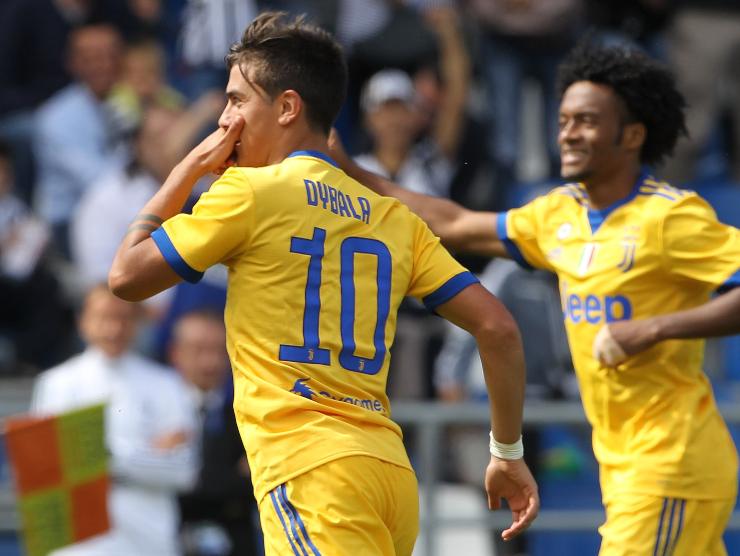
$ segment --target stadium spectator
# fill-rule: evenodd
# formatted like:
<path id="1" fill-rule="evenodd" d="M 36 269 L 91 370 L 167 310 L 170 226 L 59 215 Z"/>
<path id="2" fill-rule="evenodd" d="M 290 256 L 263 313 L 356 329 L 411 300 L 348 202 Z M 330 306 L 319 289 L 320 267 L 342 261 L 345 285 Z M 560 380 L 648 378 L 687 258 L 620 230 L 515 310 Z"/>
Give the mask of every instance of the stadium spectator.
<path id="1" fill-rule="evenodd" d="M 94 188 L 90 188 L 83 196 L 72 220 L 70 234 L 72 260 L 75 264 L 80 285 L 85 288 L 106 279 L 117 248 L 129 225 L 141 208 L 159 187 L 179 159 L 197 140 L 202 129 L 216 120 L 224 104 L 223 94 L 213 93 L 205 96 L 184 111 L 153 105 L 144 110 L 133 148 L 133 158 L 127 167 L 110 171 L 98 180 Z"/>
<path id="2" fill-rule="evenodd" d="M 226 83 L 222 68 L 224 56 L 228 51 L 231 44 L 238 40 L 241 31 L 258 13 L 257 0 L 241 0 L 236 2 L 229 0 L 213 0 L 206 2 L 199 0 L 187 0 L 183 9 L 179 40 L 181 47 L 178 51 L 174 78 L 180 85 L 189 99 L 196 99 L 205 92 L 214 89 L 222 90 Z"/>
<path id="3" fill-rule="evenodd" d="M 574 42 L 581 27 L 583 4 L 582 0 L 469 0 L 468 4 L 474 19 L 480 23 L 482 32 L 481 56 L 482 72 L 486 88 L 486 97 L 490 110 L 489 150 L 497 175 L 497 196 L 503 201 L 507 190 L 519 182 L 518 165 L 522 144 L 522 103 L 525 80 L 531 80 L 538 85 L 541 93 L 542 125 L 551 175 L 556 175 L 557 147 L 555 140 L 557 125 L 557 99 L 554 87 L 556 66 Z"/>
<path id="4" fill-rule="evenodd" d="M 121 120 L 117 125 L 124 133 L 135 130 L 141 122 L 142 114 L 145 107 L 154 106 L 176 110 L 184 109 L 185 98 L 165 81 L 166 66 L 164 51 L 158 43 L 152 40 L 130 44 L 126 47 L 123 57 L 121 80 L 113 87 L 110 96 L 110 103 L 114 110 L 115 118 Z"/>
<path id="5" fill-rule="evenodd" d="M 65 351 L 72 339 L 68 332 L 71 316 L 71 312 L 64 301 L 59 284 L 51 271 L 45 254 L 50 234 L 48 227 L 33 214 L 25 203 L 15 195 L 13 166 L 10 147 L 0 142 L 0 373 L 36 372 L 40 368 L 55 364 L 65 355 Z"/>
<path id="6" fill-rule="evenodd" d="M 110 532 L 54 552 L 54 556 L 146 555 L 175 556 L 180 553 L 177 540 L 178 512 L 176 493 L 192 487 L 197 473 L 196 442 L 196 418 L 184 381 L 172 370 L 158 365 L 129 351 L 136 332 L 139 306 L 115 298 L 104 284 L 91 288 L 84 301 L 79 322 L 80 333 L 88 345 L 84 352 L 41 374 L 35 383 L 30 412 L 39 415 L 53 415 L 102 402 L 106 406 L 105 437 L 110 456 L 110 471 L 112 478 L 108 502 L 111 525 Z"/>
<path id="7" fill-rule="evenodd" d="M 715 178 L 721 176 L 740 181 L 740 61 L 740 4 L 733 0 L 687 0 L 682 2 L 666 35 L 667 60 L 675 71 L 679 89 L 685 95 L 687 103 L 686 119 L 689 136 L 678 142 L 674 156 L 666 164 L 666 177 L 680 184 L 703 177 L 697 163 L 708 149 L 711 138 L 723 149 L 718 154 L 718 168 L 703 173 Z"/>
<path id="8" fill-rule="evenodd" d="M 601 556 L 633 554 L 725 554 L 722 536 L 736 501 L 738 468 L 737 450 L 714 401 L 711 385 L 701 367 L 705 338 L 740 332 L 740 252 L 740 230 L 720 223 L 710 206 L 694 192 L 677 189 L 648 175 L 642 165 L 659 164 L 669 155 L 684 130 L 684 102 L 668 69 L 635 50 L 602 47 L 585 43 L 571 53 L 560 68 L 560 120 L 561 176 L 576 183 L 558 187 L 524 206 L 501 214 L 469 211 L 448 201 L 414 194 L 360 168 L 335 148 L 348 173 L 383 193 L 398 196 L 416 210 L 451 247 L 511 258 L 526 267 L 539 267 L 558 274 L 566 328 L 586 414 L 593 428 L 593 447 L 599 466 L 606 522 L 601 528 Z M 712 465 L 707 465 L 706 455 L 712 453 Z"/>
<path id="9" fill-rule="evenodd" d="M 34 179 L 34 169 L 32 145 L 33 111 L 45 100 L 70 82 L 70 78 L 64 58 L 64 52 L 70 30 L 83 23 L 89 12 L 90 0 L 6 0 L 0 3 L 0 138 L 10 143 L 13 147 L 19 195 L 25 202 L 31 202 Z"/>
<path id="10" fill-rule="evenodd" d="M 410 77 L 403 70 L 388 69 L 377 73 L 368 81 L 363 90 L 361 101 L 368 132 L 372 139 L 372 151 L 358 156 L 356 160 L 358 164 L 372 171 L 393 179 L 408 190 L 443 197 L 447 197 L 452 173 L 452 161 L 443 154 L 432 138 L 428 137 L 416 144 L 416 138 L 420 128 L 420 122 L 416 107 L 414 86 Z"/>
<path id="11" fill-rule="evenodd" d="M 426 226 L 394 200 L 374 195 L 345 175 L 325 153 L 328 134 L 344 99 L 346 71 L 340 47 L 326 31 L 276 13 L 264 13 L 253 21 L 229 53 L 228 102 L 216 130 L 184 158 L 138 216 L 116 256 L 109 279 L 113 291 L 127 299 L 143 299 L 184 279 L 197 282 L 205 269 L 221 261 L 230 267 L 226 314 L 229 350 L 235 377 L 235 412 L 248 455 L 268 554 L 309 553 L 411 554 L 418 529 L 417 485 L 396 424 L 391 421 L 385 389 L 389 362 L 387 343 L 392 336 L 398 307 L 405 294 L 415 295 L 479 337 L 492 403 L 491 459 L 485 476 L 490 508 L 499 507 L 501 497 L 508 498 L 513 524 L 502 533 L 506 539 L 517 535 L 537 516 L 537 488 L 522 458 L 520 434 L 524 381 L 524 366 L 518 331 L 504 308 L 442 248 Z M 179 212 L 196 179 L 213 171 L 225 173 L 198 202 L 190 215 Z"/>
<path id="12" fill-rule="evenodd" d="M 83 193 L 104 173 L 123 166 L 127 155 L 121 137 L 117 136 L 110 108 L 106 103 L 108 95 L 120 76 L 121 41 L 117 32 L 108 25 L 87 25 L 74 30 L 70 35 L 68 55 L 69 68 L 76 81 L 57 93 L 39 108 L 35 129 L 34 147 L 38 166 L 38 179 L 35 190 L 35 206 L 39 213 L 52 228 L 55 241 L 62 254 L 68 256 L 68 224 Z"/>
<path id="13" fill-rule="evenodd" d="M 199 439 L 201 466 L 194 489 L 180 495 L 181 529 L 187 556 L 252 556 L 257 554 L 258 533 L 254 525 L 257 511 L 246 456 L 236 423 L 233 407 L 233 390 L 226 344 L 226 335 L 222 314 L 208 311 L 194 311 L 183 314 L 175 323 L 169 357 L 170 363 L 187 382 L 199 419 L 200 432 Z"/>

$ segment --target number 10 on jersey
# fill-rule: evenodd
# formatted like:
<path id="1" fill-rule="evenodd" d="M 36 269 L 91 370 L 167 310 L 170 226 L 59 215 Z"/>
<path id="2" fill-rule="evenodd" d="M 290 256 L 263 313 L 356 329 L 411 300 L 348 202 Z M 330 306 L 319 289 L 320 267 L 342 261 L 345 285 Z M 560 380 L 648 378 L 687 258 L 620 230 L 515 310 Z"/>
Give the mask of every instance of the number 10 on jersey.
<path id="1" fill-rule="evenodd" d="M 389 314 L 392 271 L 392 261 L 390 252 L 385 244 L 375 239 L 356 237 L 347 237 L 342 241 L 340 249 L 340 327 L 342 344 L 339 355 L 339 363 L 345 370 L 372 375 L 377 374 L 382 367 L 387 349 L 385 343 L 385 328 Z M 320 289 L 322 281 L 322 262 L 325 255 L 326 229 L 314 228 L 312 239 L 291 237 L 290 252 L 309 256 L 305 295 L 305 305 L 303 319 L 303 346 L 280 344 L 279 359 L 285 361 L 325 365 L 329 365 L 331 360 L 330 350 L 320 347 L 319 324 L 321 313 Z M 377 292 L 376 301 L 377 315 L 373 338 L 375 353 L 372 359 L 355 356 L 356 345 L 354 328 L 356 295 L 355 282 L 355 254 L 366 254 L 377 257 Z"/>

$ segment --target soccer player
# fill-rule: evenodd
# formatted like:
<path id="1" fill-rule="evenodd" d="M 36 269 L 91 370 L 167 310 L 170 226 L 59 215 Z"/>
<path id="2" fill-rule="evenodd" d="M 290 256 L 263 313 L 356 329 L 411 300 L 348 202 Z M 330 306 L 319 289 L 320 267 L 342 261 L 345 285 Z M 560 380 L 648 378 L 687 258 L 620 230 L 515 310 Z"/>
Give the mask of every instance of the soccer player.
<path id="1" fill-rule="evenodd" d="M 206 268 L 222 261 L 229 269 L 226 327 L 235 384 L 235 412 L 248 457 L 268 555 L 411 555 L 418 528 L 417 484 L 403 446 L 399 427 L 392 422 L 385 388 L 398 307 L 406 294 L 422 299 L 426 305 L 472 333 L 478 339 L 492 403 L 491 459 L 484 479 L 491 509 L 506 498 L 512 511 L 512 524 L 502 535 L 508 540 L 523 531 L 536 515 L 539 503 L 535 482 L 522 459 L 521 432 L 524 380 L 523 354 L 516 324 L 502 305 L 447 253 L 425 224 L 397 200 L 378 196 L 347 176 L 326 153 L 328 134 L 344 98 L 346 67 L 339 46 L 328 33 L 282 14 L 266 13 L 256 18 L 228 55 L 227 103 L 218 128 L 183 159 L 135 220 L 120 247 L 108 278 L 114 293 L 130 301 L 145 298 L 184 279 L 196 282 Z M 178 214 L 197 179 L 214 170 L 224 174 L 197 203 L 191 215 Z"/>
<path id="2" fill-rule="evenodd" d="M 601 556 L 637 555 L 716 556 L 726 554 L 721 536 L 736 500 L 738 466 L 736 449 L 715 404 L 710 383 L 701 368 L 705 338 L 740 332 L 740 288 L 726 291 L 740 284 L 740 230 L 719 223 L 711 207 L 696 193 L 671 187 L 643 170 L 669 155 L 684 128 L 683 101 L 668 70 L 636 51 L 581 45 L 559 68 L 561 176 L 570 182 L 522 207 L 500 214 L 469 211 L 451 202 L 411 193 L 352 164 L 337 143 L 331 151 L 351 176 L 382 193 L 397 196 L 424 218 L 448 246 L 494 256 L 510 256 L 522 265 L 550 270 L 559 277 L 564 318 L 586 414 L 593 428 L 593 447 L 598 461 L 607 522 L 601 527 Z"/>

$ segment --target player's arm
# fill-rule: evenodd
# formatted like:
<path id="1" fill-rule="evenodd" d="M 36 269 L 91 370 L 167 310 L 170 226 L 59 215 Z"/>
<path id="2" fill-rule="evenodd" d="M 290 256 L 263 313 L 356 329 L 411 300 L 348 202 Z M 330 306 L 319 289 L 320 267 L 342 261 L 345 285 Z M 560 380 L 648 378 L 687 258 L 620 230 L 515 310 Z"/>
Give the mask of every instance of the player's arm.
<path id="1" fill-rule="evenodd" d="M 606 366 L 616 366 L 630 356 L 643 351 L 662 341 L 674 339 L 694 339 L 723 336 L 740 332 L 740 286 L 740 260 L 740 230 L 719 222 L 714 211 L 705 201 L 695 194 L 685 194 L 680 200 L 672 205 L 663 219 L 659 233 L 661 238 L 663 260 L 668 274 L 682 280 L 687 280 L 717 290 L 727 292 L 697 307 L 668 314 L 658 315 L 649 318 L 612 323 L 600 330 L 594 343 L 594 356 Z"/>
<path id="2" fill-rule="evenodd" d="M 605 366 L 616 366 L 632 355 L 643 351 L 662 341 L 674 339 L 696 339 L 725 336 L 740 333 L 740 287 L 737 287 L 695 308 L 645 319 L 614 322 L 603 328 L 598 334 L 594 344 L 594 356 Z"/>
<path id="3" fill-rule="evenodd" d="M 482 211 L 472 211 L 448 199 L 425 195 L 409 191 L 382 177 L 359 166 L 345 153 L 337 133 L 333 131 L 330 137 L 329 149 L 332 156 L 349 176 L 381 195 L 394 197 L 400 200 L 423 219 L 447 247 L 455 251 L 473 253 L 485 256 L 509 257 L 509 254 L 497 235 L 496 226 L 497 213 Z"/>
<path id="4" fill-rule="evenodd" d="M 521 441 L 521 435 L 525 382 L 525 365 L 520 333 L 513 318 L 505 307 L 478 283 L 464 289 L 447 302 L 435 308 L 439 314 L 472 334 L 478 345 L 483 366 L 490 403 L 493 440 L 504 445 L 514 445 Z M 538 514 L 539 502 L 537 486 L 522 457 L 514 455 L 515 459 L 506 459 L 492 455 L 486 474 L 486 487 L 490 509 L 499 509 L 501 496 L 506 498 L 513 515 L 512 525 L 502 533 L 503 539 L 508 540 L 523 532 Z"/>
<path id="5" fill-rule="evenodd" d="M 180 212 L 197 181 L 208 173 L 223 171 L 228 164 L 243 125 L 243 119 L 236 117 L 226 130 L 219 128 L 200 143 L 174 168 L 162 186 L 133 221 L 116 254 L 109 275 L 109 286 L 115 295 L 129 301 L 141 301 L 178 283 L 181 279 L 165 259 L 160 250 L 150 236 L 166 220 Z"/>

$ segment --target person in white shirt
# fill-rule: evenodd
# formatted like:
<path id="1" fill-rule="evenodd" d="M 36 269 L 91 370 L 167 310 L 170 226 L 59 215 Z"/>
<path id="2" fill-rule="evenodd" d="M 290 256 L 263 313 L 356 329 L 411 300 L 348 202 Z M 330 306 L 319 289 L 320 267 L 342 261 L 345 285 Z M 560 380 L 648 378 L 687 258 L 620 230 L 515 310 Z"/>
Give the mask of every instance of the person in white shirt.
<path id="1" fill-rule="evenodd" d="M 106 442 L 110 455 L 111 487 L 108 504 L 112 527 L 110 532 L 54 552 L 54 556 L 174 556 L 180 554 L 177 538 L 178 512 L 176 494 L 193 486 L 197 471 L 196 416 L 185 384 L 177 373 L 131 352 L 130 347 L 136 334 L 139 306 L 115 298 L 104 284 L 90 289 L 85 299 L 79 323 L 81 335 L 88 345 L 84 352 L 41 374 L 35 383 L 30 410 L 35 415 L 52 415 L 99 403 L 106 404 Z"/>
<path id="2" fill-rule="evenodd" d="M 226 345 L 226 332 L 222 313 L 206 309 L 197 309 L 181 315 L 175 324 L 169 350 L 169 360 L 189 385 L 194 405 L 200 416 L 201 467 L 196 485 L 192 490 L 180 496 L 182 529 L 187 555 L 232 556 L 252 556 L 263 552 L 258 548 L 259 536 L 254 518 L 257 512 L 249 468 L 233 410 L 233 387 Z"/>

